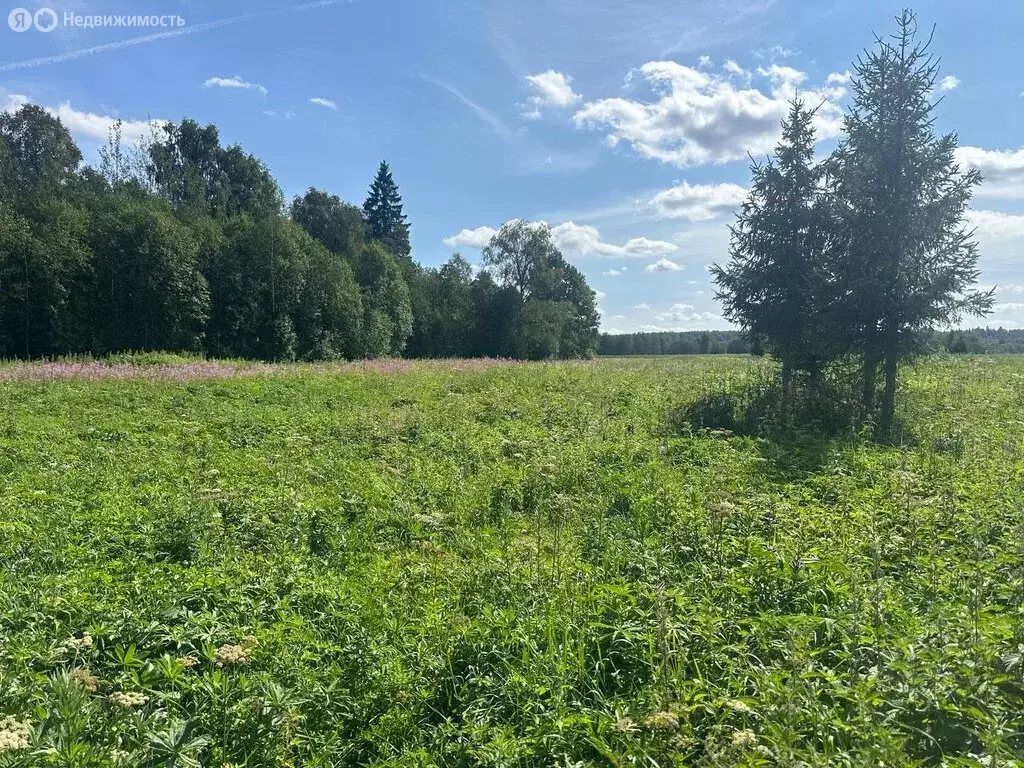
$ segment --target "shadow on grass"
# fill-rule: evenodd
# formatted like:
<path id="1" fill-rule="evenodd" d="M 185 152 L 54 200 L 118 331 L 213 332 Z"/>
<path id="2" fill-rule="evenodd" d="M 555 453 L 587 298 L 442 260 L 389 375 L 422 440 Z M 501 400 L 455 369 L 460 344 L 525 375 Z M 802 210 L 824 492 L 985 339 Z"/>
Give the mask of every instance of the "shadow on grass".
<path id="1" fill-rule="evenodd" d="M 758 438 L 759 450 L 767 461 L 767 479 L 778 482 L 791 482 L 819 472 L 830 462 L 836 450 L 845 444 L 868 440 L 880 445 L 895 444 L 875 434 L 871 420 L 864 418 L 855 388 L 834 378 L 809 387 L 805 381 L 784 395 L 781 385 L 774 381 L 748 382 L 745 386 L 707 393 L 696 400 L 670 409 L 665 415 L 664 430 L 666 434 L 717 437 L 730 434 Z M 913 438 L 903 426 L 898 426 L 899 444 Z"/>

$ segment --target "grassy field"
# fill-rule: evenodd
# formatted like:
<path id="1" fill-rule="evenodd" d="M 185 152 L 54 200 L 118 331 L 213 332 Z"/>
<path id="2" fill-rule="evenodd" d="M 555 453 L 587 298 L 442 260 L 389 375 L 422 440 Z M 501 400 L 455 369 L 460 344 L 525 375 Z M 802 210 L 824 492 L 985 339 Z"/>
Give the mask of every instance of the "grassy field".
<path id="1" fill-rule="evenodd" d="M 780 441 L 666 427 L 668 413 L 704 393 L 739 388 L 763 374 L 747 357 L 685 357 L 568 364 L 392 363 L 332 367 L 158 366 L 0 367 L 0 766 L 801 766 L 1024 766 L 1024 357 L 934 359 L 907 371 L 902 384 L 904 446 L 881 446 L 858 436 Z"/>

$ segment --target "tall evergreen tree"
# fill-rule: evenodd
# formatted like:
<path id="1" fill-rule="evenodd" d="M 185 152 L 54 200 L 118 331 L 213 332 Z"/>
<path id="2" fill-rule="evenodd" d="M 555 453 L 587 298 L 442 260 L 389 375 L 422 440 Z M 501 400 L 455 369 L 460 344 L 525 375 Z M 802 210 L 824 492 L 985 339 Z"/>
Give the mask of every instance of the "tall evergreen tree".
<path id="1" fill-rule="evenodd" d="M 397 186 L 392 177 L 391 171 L 386 161 L 381 161 L 377 172 L 369 190 L 369 194 L 363 206 L 363 213 L 367 226 L 369 237 L 380 242 L 397 257 L 407 259 L 411 252 L 409 240 L 409 226 L 403 211 L 403 203 Z"/>
<path id="2" fill-rule="evenodd" d="M 726 317 L 755 337 L 765 340 L 772 354 L 782 363 L 783 390 L 788 392 L 794 371 L 820 372 L 829 356 L 821 325 L 820 288 L 823 282 L 822 231 L 818 200 L 822 173 L 813 161 L 815 136 L 812 123 L 813 113 L 798 99 L 794 99 L 787 118 L 782 123 L 782 138 L 772 159 L 752 165 L 753 178 L 749 195 L 731 232 L 730 262 L 724 267 L 716 265 L 712 269 Z"/>
<path id="3" fill-rule="evenodd" d="M 889 39 L 879 39 L 874 50 L 865 53 L 855 64 L 852 106 L 843 123 L 847 136 L 830 160 L 838 231 L 833 269 L 837 278 L 834 296 L 847 347 L 863 355 L 864 405 L 873 407 L 879 364 L 883 370 L 884 388 L 880 416 L 880 431 L 888 433 L 894 417 L 898 361 L 916 352 L 916 342 L 924 328 L 956 322 L 963 314 L 984 315 L 993 303 L 993 292 L 971 290 L 979 274 L 977 245 L 964 217 L 974 187 L 982 180 L 976 171 L 961 173 L 955 161 L 956 134 L 936 135 L 933 128 L 938 65 L 927 43 L 918 41 L 915 15 L 905 10 L 897 19 L 897 32 Z"/>

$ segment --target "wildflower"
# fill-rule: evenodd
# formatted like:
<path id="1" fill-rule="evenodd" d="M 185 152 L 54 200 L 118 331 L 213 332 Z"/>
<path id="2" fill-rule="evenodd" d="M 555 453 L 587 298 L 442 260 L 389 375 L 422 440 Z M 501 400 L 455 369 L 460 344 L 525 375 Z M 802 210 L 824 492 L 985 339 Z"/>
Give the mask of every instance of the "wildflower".
<path id="1" fill-rule="evenodd" d="M 228 644 L 224 644 L 215 651 L 215 659 L 218 663 L 223 665 L 240 664 L 248 663 L 249 657 L 247 649 L 240 645 Z"/>
<path id="2" fill-rule="evenodd" d="M 241 644 L 243 648 L 250 649 L 255 648 L 258 644 L 258 640 L 255 636 L 250 634 L 242 638 Z"/>
<path id="3" fill-rule="evenodd" d="M 178 659 L 178 664 L 185 669 L 190 669 L 195 668 L 199 664 L 199 660 L 197 658 L 190 656 L 186 656 Z"/>
<path id="4" fill-rule="evenodd" d="M 678 718 L 673 712 L 661 711 L 649 715 L 644 721 L 644 725 L 648 728 L 654 730 L 670 730 L 678 727 Z"/>
<path id="5" fill-rule="evenodd" d="M 733 514 L 736 510 L 736 506 L 730 502 L 725 500 L 721 500 L 723 501 L 711 502 L 706 505 L 708 510 L 714 515 L 721 518 L 727 517 Z"/>
<path id="6" fill-rule="evenodd" d="M 739 748 L 746 748 L 757 744 L 757 738 L 753 731 L 749 730 L 742 730 L 733 734 L 732 739 L 732 746 Z"/>
<path id="7" fill-rule="evenodd" d="M 753 711 L 744 701 L 736 699 L 729 699 L 724 702 L 724 706 L 736 712 L 744 714 L 749 714 Z"/>
<path id="8" fill-rule="evenodd" d="M 131 709 L 143 706 L 148 701 L 148 697 L 138 692 L 115 692 L 110 695 L 109 700 L 116 706 L 125 709 Z"/>
<path id="9" fill-rule="evenodd" d="M 87 691 L 91 693 L 96 692 L 99 686 L 99 680 L 88 670 L 84 668 L 76 668 L 70 672 L 70 678 L 78 683 Z"/>
<path id="10" fill-rule="evenodd" d="M 128 764 L 132 759 L 131 753 L 125 750 L 115 749 L 110 756 L 115 764 Z"/>
<path id="11" fill-rule="evenodd" d="M 30 738 L 32 734 L 32 727 L 26 722 L 19 722 L 12 716 L 0 719 L 0 753 L 8 751 L 27 749 L 30 745 Z"/>
<path id="12" fill-rule="evenodd" d="M 76 652 L 88 650 L 93 646 L 93 639 L 91 635 L 84 633 L 82 637 L 72 637 L 65 640 L 61 647 L 66 650 Z"/>
<path id="13" fill-rule="evenodd" d="M 622 717 L 617 721 L 613 727 L 618 731 L 622 733 L 632 733 L 638 730 L 636 723 L 630 717 Z"/>

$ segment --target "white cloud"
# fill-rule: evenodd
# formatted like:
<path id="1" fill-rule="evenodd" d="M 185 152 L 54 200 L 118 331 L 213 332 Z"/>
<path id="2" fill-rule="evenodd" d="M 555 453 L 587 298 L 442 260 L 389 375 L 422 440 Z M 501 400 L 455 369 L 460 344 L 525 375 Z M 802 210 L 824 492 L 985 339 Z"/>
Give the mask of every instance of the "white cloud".
<path id="1" fill-rule="evenodd" d="M 337 110 L 337 104 L 335 101 L 321 97 L 313 97 L 309 99 L 310 103 L 328 108 L 333 110 Z"/>
<path id="2" fill-rule="evenodd" d="M 597 300 L 601 301 L 607 298 L 607 294 L 604 292 L 599 290 L 595 290 L 594 292 Z"/>
<path id="3" fill-rule="evenodd" d="M 245 80 L 236 74 L 235 76 L 227 78 L 219 77 L 212 77 L 206 80 L 203 84 L 203 88 L 210 88 L 215 87 L 236 89 L 255 90 L 266 96 L 269 92 L 263 85 Z"/>
<path id="4" fill-rule="evenodd" d="M 942 78 L 938 85 L 938 89 L 941 91 L 951 91 L 961 84 L 961 81 L 954 75 L 947 75 Z"/>
<path id="5" fill-rule="evenodd" d="M 788 58 L 796 54 L 799 51 L 780 45 L 775 45 L 768 48 L 763 48 L 755 51 L 755 55 L 761 58 L 767 58 L 773 60 L 777 58 Z"/>
<path id="6" fill-rule="evenodd" d="M 31 101 L 28 97 L 22 94 L 8 93 L 0 87 L 0 112 L 14 112 L 24 105 Z"/>
<path id="7" fill-rule="evenodd" d="M 106 141 L 109 137 L 111 129 L 119 119 L 117 116 L 103 115 L 74 109 L 70 102 L 64 102 L 56 107 L 43 107 L 52 115 L 58 118 L 71 133 L 79 137 L 102 141 Z M 133 143 L 141 138 L 148 136 L 152 127 L 164 124 L 159 120 L 122 120 L 121 134 L 124 141 Z M 33 101 L 23 94 L 8 93 L 0 88 L 0 111 L 12 112 Z"/>
<path id="8" fill-rule="evenodd" d="M 701 55 L 698 60 L 698 65 L 701 67 L 708 67 L 712 65 L 712 60 L 710 56 L 706 55 Z"/>
<path id="9" fill-rule="evenodd" d="M 964 168 L 974 168 L 981 172 L 984 181 L 975 193 L 977 197 L 1024 198 L 1024 148 L 1016 150 L 988 150 L 973 146 L 963 146 L 956 149 L 956 159 Z"/>
<path id="10" fill-rule="evenodd" d="M 497 234 L 497 230 L 491 227 L 485 226 L 481 226 L 474 229 L 464 229 L 455 235 L 444 239 L 443 242 L 450 247 L 456 248 L 460 247 L 483 248 L 487 246 L 494 235 Z"/>
<path id="11" fill-rule="evenodd" d="M 1024 237 L 1024 214 L 1010 214 L 996 211 L 984 210 L 973 210 L 968 212 L 968 219 L 971 225 L 976 228 L 976 233 L 979 240 L 993 240 L 1020 237 Z"/>
<path id="12" fill-rule="evenodd" d="M 1007 284 L 998 286 L 998 293 L 1003 294 L 1009 293 L 1012 294 L 1024 294 L 1024 284 Z"/>
<path id="13" fill-rule="evenodd" d="M 672 253 L 678 250 L 678 246 L 672 243 L 660 240 L 654 240 L 644 237 L 639 237 L 628 240 L 623 247 L 626 255 L 637 256 L 651 256 Z"/>
<path id="14" fill-rule="evenodd" d="M 659 192 L 651 201 L 661 216 L 668 218 L 686 218 L 692 221 L 704 221 L 712 219 L 719 215 L 731 212 L 744 201 L 747 191 L 738 185 L 729 183 L 691 185 L 685 181 L 676 186 Z"/>
<path id="15" fill-rule="evenodd" d="M 553 244 L 563 253 L 581 256 L 632 257 L 636 258 L 657 256 L 674 252 L 679 248 L 673 243 L 641 237 L 632 238 L 621 245 L 605 242 L 597 228 L 589 225 L 579 225 L 571 220 L 551 227 L 551 236 Z M 450 247 L 484 248 L 498 231 L 486 225 L 473 229 L 464 229 L 455 235 L 444 239 L 443 242 Z M 626 271 L 623 267 L 620 271 L 610 270 L 608 274 L 620 274 Z M 533 224 L 542 225 L 547 223 L 540 221 Z"/>
<path id="16" fill-rule="evenodd" d="M 567 108 L 578 102 L 582 97 L 574 91 L 571 85 L 572 80 L 571 76 L 552 70 L 527 76 L 527 80 L 530 88 L 533 93 L 527 101 L 528 111 L 523 115 L 531 120 L 541 117 L 541 107 Z"/>
<path id="17" fill-rule="evenodd" d="M 683 330 L 706 327 L 710 324 L 721 323 L 723 318 L 711 312 L 698 312 L 696 308 L 688 304 L 678 303 L 671 306 L 667 311 L 655 313 L 655 320 L 660 323 L 670 324 L 672 330 Z"/>
<path id="18" fill-rule="evenodd" d="M 845 85 L 851 82 L 852 78 L 852 73 L 850 70 L 846 70 L 841 73 L 831 73 L 827 76 L 826 83 L 832 85 Z"/>
<path id="19" fill-rule="evenodd" d="M 776 87 L 794 89 L 802 83 L 806 78 L 806 73 L 800 71 L 792 67 L 776 64 L 772 64 L 768 67 L 758 67 L 758 74 L 769 79 Z"/>
<path id="20" fill-rule="evenodd" d="M 68 130 L 73 134 L 103 141 L 108 139 L 110 131 L 117 121 L 117 117 L 76 110 L 69 102 L 64 102 L 56 108 L 47 108 L 48 112 L 59 118 Z M 150 120 L 126 121 L 122 120 L 121 131 L 122 139 L 129 142 L 134 142 L 149 135 L 152 126 L 161 125 L 162 121 Z"/>
<path id="21" fill-rule="evenodd" d="M 723 67 L 723 69 L 727 74 L 743 78 L 748 81 L 750 80 L 751 74 L 750 72 L 739 65 L 735 60 L 727 59 Z"/>
<path id="22" fill-rule="evenodd" d="M 598 228 L 588 225 L 578 225 L 572 221 L 568 221 L 551 228 L 552 240 L 560 250 L 584 256 L 594 254 L 602 256 L 619 257 L 623 256 L 638 257 L 652 256 L 670 253 L 676 251 L 678 247 L 669 242 L 640 237 L 632 238 L 621 246 L 602 241 Z"/>
<path id="23" fill-rule="evenodd" d="M 621 275 L 628 270 L 624 267 L 620 268 L 612 268 L 603 272 L 602 271 L 602 275 L 612 277 Z"/>
<path id="24" fill-rule="evenodd" d="M 649 273 L 659 272 L 682 271 L 683 267 L 676 263 L 665 258 L 662 258 L 646 267 L 645 271 Z"/>
<path id="25" fill-rule="evenodd" d="M 654 90 L 656 99 L 648 102 L 615 97 L 586 103 L 573 116 L 577 127 L 605 130 L 609 147 L 626 142 L 641 156 L 683 167 L 742 159 L 749 154 L 761 154 L 771 151 L 781 135 L 780 122 L 789 109 L 788 102 L 807 75 L 795 69 L 775 64 L 758 70 L 770 81 L 770 93 L 749 87 L 739 87 L 725 76 L 705 72 L 670 61 L 655 61 L 642 65 L 640 71 Z M 809 104 L 821 104 L 814 119 L 819 138 L 838 136 L 841 127 L 842 110 L 837 101 L 846 92 L 840 87 L 813 88 L 800 87 L 800 95 Z"/>
<path id="26" fill-rule="evenodd" d="M 647 303 L 641 303 L 634 306 L 634 310 L 643 311 L 650 310 L 651 308 Z"/>

